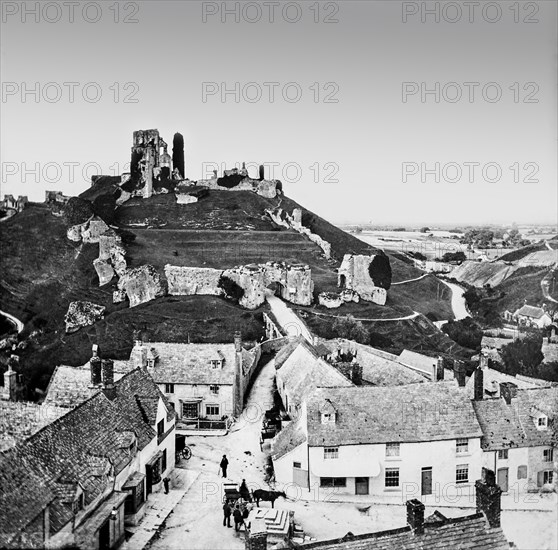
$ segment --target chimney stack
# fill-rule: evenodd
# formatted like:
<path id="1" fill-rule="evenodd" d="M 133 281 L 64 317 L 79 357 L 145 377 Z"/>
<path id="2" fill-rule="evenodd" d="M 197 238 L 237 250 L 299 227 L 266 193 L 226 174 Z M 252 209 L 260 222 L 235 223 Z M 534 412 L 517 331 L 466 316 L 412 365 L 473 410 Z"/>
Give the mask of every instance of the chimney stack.
<path id="1" fill-rule="evenodd" d="M 90 386 L 91 388 L 100 386 L 102 382 L 102 371 L 101 360 L 98 354 L 98 347 L 95 343 L 92 347 L 92 356 L 90 359 L 90 364 L 91 384 Z"/>
<path id="2" fill-rule="evenodd" d="M 454 362 L 454 374 L 457 381 L 459 387 L 465 387 L 466 379 L 465 368 L 464 361 L 456 360 Z"/>
<path id="3" fill-rule="evenodd" d="M 479 364 L 480 368 L 484 369 L 488 368 L 488 356 L 485 354 L 481 353 L 480 356 L 480 360 Z"/>
<path id="4" fill-rule="evenodd" d="M 140 330 L 134 330 L 133 336 L 134 342 L 134 346 L 131 352 L 130 359 L 132 362 L 133 369 L 139 367 L 146 370 L 147 364 L 147 347 L 143 345 L 142 334 Z"/>
<path id="5" fill-rule="evenodd" d="M 19 357 L 15 355 L 11 355 L 8 361 L 8 370 L 4 374 L 4 384 L 2 396 L 2 399 L 7 400 L 15 401 L 18 391 L 17 378 L 17 374 L 13 367 L 18 365 L 19 361 Z"/>
<path id="6" fill-rule="evenodd" d="M 511 382 L 502 382 L 499 384 L 500 388 L 500 396 L 505 399 L 506 404 L 511 405 L 512 400 L 515 396 L 516 398 L 518 386 Z"/>
<path id="7" fill-rule="evenodd" d="M 362 367 L 359 362 L 354 362 L 351 364 L 352 370 L 351 375 L 351 379 L 354 384 L 358 386 L 361 386 L 363 382 L 362 377 Z"/>
<path id="8" fill-rule="evenodd" d="M 245 534 L 245 550 L 267 550 L 267 527 L 264 519 L 257 519 L 252 521 Z"/>
<path id="9" fill-rule="evenodd" d="M 488 520 L 490 527 L 495 528 L 500 526 L 501 502 L 501 495 L 502 491 L 495 481 L 495 476 L 494 471 L 482 468 L 482 479 L 475 482 L 476 494 L 476 501 L 477 513 L 484 512 Z"/>
<path id="10" fill-rule="evenodd" d="M 483 400 L 484 396 L 484 373 L 481 367 L 477 367 L 474 372 L 474 400 L 477 401 Z"/>
<path id="11" fill-rule="evenodd" d="M 406 501 L 407 513 L 407 523 L 413 530 L 416 535 L 424 534 L 424 514 L 425 508 L 424 504 L 420 501 L 416 499 Z"/>
<path id="12" fill-rule="evenodd" d="M 235 350 L 237 352 L 241 352 L 242 350 L 242 337 L 240 332 L 236 331 L 234 334 L 234 338 Z"/>
<path id="13" fill-rule="evenodd" d="M 444 379 L 444 360 L 442 356 L 438 356 L 438 357 L 436 365 L 436 375 L 435 379 L 439 381 L 443 381 Z"/>
<path id="14" fill-rule="evenodd" d="M 101 360 L 103 381 L 102 383 L 103 391 L 108 399 L 113 400 L 116 396 L 116 389 L 114 385 L 114 362 L 110 358 L 105 360 Z"/>

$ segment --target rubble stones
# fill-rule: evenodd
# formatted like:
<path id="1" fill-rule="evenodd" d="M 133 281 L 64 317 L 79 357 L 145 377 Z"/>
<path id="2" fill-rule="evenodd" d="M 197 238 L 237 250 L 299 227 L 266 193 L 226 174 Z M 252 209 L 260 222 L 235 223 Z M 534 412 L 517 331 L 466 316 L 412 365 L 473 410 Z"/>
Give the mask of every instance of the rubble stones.
<path id="1" fill-rule="evenodd" d="M 83 301 L 76 301 L 70 303 L 68 310 L 65 317 L 66 329 L 66 333 L 72 333 L 86 326 L 93 325 L 97 320 L 101 319 L 105 311 L 105 307 L 91 302 Z"/>

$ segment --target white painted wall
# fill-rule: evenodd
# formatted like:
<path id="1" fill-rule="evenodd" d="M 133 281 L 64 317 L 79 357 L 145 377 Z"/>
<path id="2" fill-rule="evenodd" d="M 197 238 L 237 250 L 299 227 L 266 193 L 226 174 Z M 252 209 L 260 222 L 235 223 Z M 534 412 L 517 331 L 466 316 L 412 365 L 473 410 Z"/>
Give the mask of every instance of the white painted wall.
<path id="1" fill-rule="evenodd" d="M 208 416 L 208 419 L 215 420 L 220 420 L 223 415 L 232 416 L 234 412 L 233 405 L 233 385 L 219 385 L 219 394 L 213 394 L 210 390 L 210 385 L 198 384 L 199 385 L 174 384 L 174 393 L 165 393 L 166 384 L 158 384 L 160 389 L 174 406 L 180 418 L 182 418 L 182 408 L 180 400 L 187 401 L 197 398 L 201 398 L 200 411 L 200 416 L 206 417 L 206 404 L 218 404 L 220 407 L 219 416 Z"/>

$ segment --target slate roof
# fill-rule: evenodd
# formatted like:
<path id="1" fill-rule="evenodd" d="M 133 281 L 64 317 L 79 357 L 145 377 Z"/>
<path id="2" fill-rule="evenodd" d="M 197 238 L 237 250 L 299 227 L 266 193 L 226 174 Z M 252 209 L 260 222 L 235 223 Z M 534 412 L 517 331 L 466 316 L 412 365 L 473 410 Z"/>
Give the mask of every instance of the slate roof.
<path id="1" fill-rule="evenodd" d="M 273 440 L 272 447 L 272 455 L 275 460 L 285 455 L 306 441 L 307 439 L 302 422 L 299 420 L 295 422 L 292 422 L 280 431 Z"/>
<path id="2" fill-rule="evenodd" d="M 320 386 L 354 386 L 349 380 L 334 367 L 322 359 L 317 357 L 309 345 L 300 343 L 276 373 L 277 385 L 284 384 L 289 396 L 290 402 L 294 405 L 299 405 Z"/>
<path id="3" fill-rule="evenodd" d="M 150 368 L 149 371 L 156 383 L 199 384 L 233 385 L 234 380 L 235 358 L 236 353 L 234 344 L 194 344 L 162 343 L 149 343 L 149 347 L 153 347 L 159 353 L 159 358 L 154 368 Z M 210 360 L 219 360 L 222 356 L 224 360 L 222 368 L 213 368 L 210 364 Z"/>
<path id="4" fill-rule="evenodd" d="M 418 384 L 389 387 L 357 386 L 346 388 L 319 388 L 308 401 L 308 440 L 310 446 L 327 446 L 397 442 L 421 442 L 462 438 L 480 437 L 482 432 L 470 400 L 454 381 L 441 381 L 436 383 Z M 337 420 L 335 424 L 322 424 L 319 409 L 325 401 L 331 402 L 337 412 Z"/>
<path id="5" fill-rule="evenodd" d="M 410 350 L 404 349 L 399 356 L 399 361 L 402 363 L 421 370 L 426 372 L 430 374 L 433 370 L 433 366 L 437 364 L 437 358 L 428 356 Z"/>
<path id="6" fill-rule="evenodd" d="M 511 382 L 517 385 L 519 389 L 527 389 L 539 386 L 539 384 L 523 379 L 519 379 L 515 376 L 492 369 L 486 366 L 483 370 L 483 379 L 485 395 L 494 395 L 499 396 L 500 394 L 499 384 L 505 382 Z M 471 376 L 468 380 L 465 387 L 467 395 L 472 399 L 474 396 L 474 376 Z"/>
<path id="7" fill-rule="evenodd" d="M 540 388 L 519 390 L 509 406 L 502 398 L 488 399 L 480 401 L 474 401 L 473 405 L 483 432 L 481 443 L 483 450 L 494 450 L 513 447 L 547 446 L 552 444 L 552 427 L 540 430 L 535 425 L 534 415 L 538 412 L 546 414 L 552 423 L 558 421 L 558 387 Z"/>
<path id="8" fill-rule="evenodd" d="M 116 475 L 134 458 L 129 450 L 130 441 L 136 436 L 138 450 L 145 448 L 156 436 L 152 411 L 146 415 L 140 408 L 162 394 L 149 375 L 140 369 L 136 369 L 116 383 L 116 397 L 110 401 L 103 392 L 99 392 L 8 451 L 0 454 L 0 543 L 4 544 L 37 517 L 48 503 L 54 503 L 51 507 L 51 533 L 55 533 L 72 518 L 71 505 L 63 500 L 73 500 L 78 482 L 84 487 L 86 505 L 106 490 L 110 490 L 111 483 L 106 474 L 111 473 Z M 170 414 L 175 417 L 169 404 Z"/>
<path id="9" fill-rule="evenodd" d="M 543 309 L 538 307 L 525 304 L 519 309 L 515 311 L 514 315 L 520 316 L 524 316 L 536 319 L 541 319 L 546 312 Z"/>
<path id="10" fill-rule="evenodd" d="M 461 550 L 509 550 L 509 544 L 506 539 L 501 528 L 491 528 L 483 513 L 451 519 L 445 518 L 439 522 L 425 523 L 424 533 L 420 535 L 415 535 L 409 526 L 403 528 L 362 535 L 346 535 L 345 538 L 299 545 L 300 549 L 309 550 L 313 549 L 328 550 L 446 550 L 450 549 Z"/>
<path id="11" fill-rule="evenodd" d="M 68 410 L 60 407 L 39 405 L 35 403 L 0 400 L 0 452 L 5 450 L 13 446 L 17 443 L 29 437 L 43 427 L 57 418 L 68 412 Z"/>

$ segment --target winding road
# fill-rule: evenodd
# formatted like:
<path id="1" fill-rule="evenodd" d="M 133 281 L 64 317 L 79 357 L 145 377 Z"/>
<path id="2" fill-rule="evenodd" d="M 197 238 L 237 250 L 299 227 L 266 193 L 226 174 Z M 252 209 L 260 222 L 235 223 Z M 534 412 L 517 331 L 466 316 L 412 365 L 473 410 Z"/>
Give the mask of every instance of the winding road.
<path id="1" fill-rule="evenodd" d="M 24 327 L 24 325 L 20 320 L 13 316 L 12 315 L 0 310 L 0 315 L 6 317 L 11 323 L 15 325 L 16 328 L 18 333 L 21 333 Z"/>
<path id="2" fill-rule="evenodd" d="M 452 293 L 451 299 L 452 309 L 456 320 L 460 320 L 470 316 L 466 306 L 466 302 L 463 296 L 465 290 L 457 284 L 448 282 L 441 279 L 439 279 L 441 282 L 451 289 Z"/>

